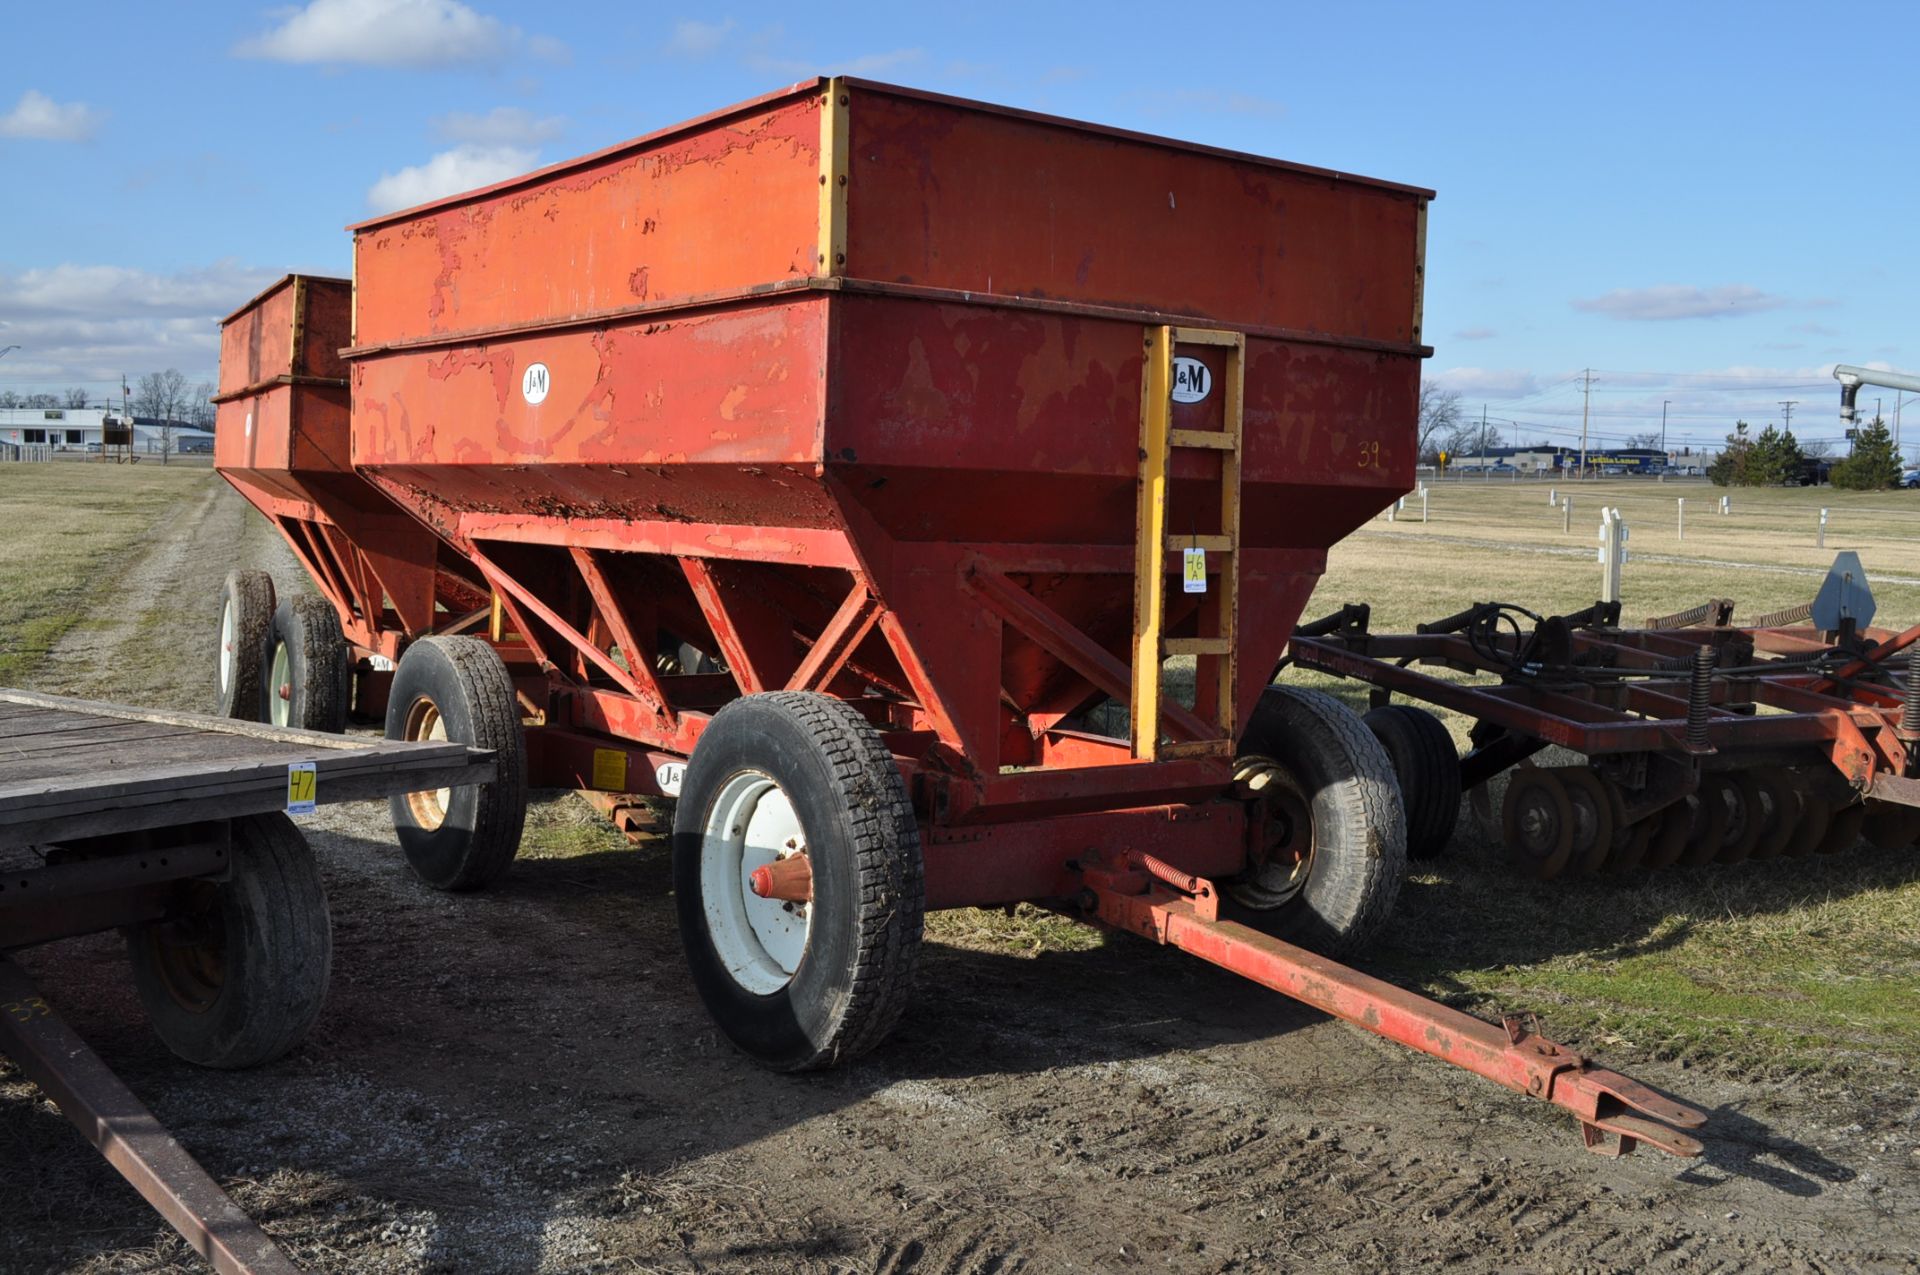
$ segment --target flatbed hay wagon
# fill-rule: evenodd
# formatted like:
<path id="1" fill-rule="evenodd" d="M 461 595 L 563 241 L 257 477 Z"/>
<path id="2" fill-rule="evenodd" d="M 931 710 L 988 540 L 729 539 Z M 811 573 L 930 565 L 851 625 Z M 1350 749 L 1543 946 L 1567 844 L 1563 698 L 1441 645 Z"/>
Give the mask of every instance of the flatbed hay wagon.
<path id="1" fill-rule="evenodd" d="M 1469 1018 L 1334 962 L 1381 932 L 1403 873 L 1407 828 L 1391 754 L 1360 719 L 1323 693 L 1269 684 L 1333 544 L 1412 486 L 1428 191 L 850 79 L 822 78 L 535 173 L 355 226 L 353 282 L 291 278 L 227 320 L 216 451 L 219 469 L 280 528 L 325 600 L 273 602 L 271 581 L 241 572 L 228 582 L 217 668 L 227 711 L 337 730 L 349 709 L 384 718 L 389 736 L 467 742 L 501 759 L 493 784 L 393 799 L 402 849 L 423 880 L 449 890 L 487 885 L 514 857 L 528 784 L 674 798 L 674 890 L 694 984 L 723 1031 L 745 1052 L 781 1070 L 828 1066 L 874 1047 L 901 1013 L 928 909 L 1035 902 L 1192 952 L 1364 1027 L 1571 1110 L 1595 1149 L 1697 1152 L 1698 1113 L 1524 1029 Z M 1097 711 L 1119 702 L 1128 726 L 1107 734 Z"/>

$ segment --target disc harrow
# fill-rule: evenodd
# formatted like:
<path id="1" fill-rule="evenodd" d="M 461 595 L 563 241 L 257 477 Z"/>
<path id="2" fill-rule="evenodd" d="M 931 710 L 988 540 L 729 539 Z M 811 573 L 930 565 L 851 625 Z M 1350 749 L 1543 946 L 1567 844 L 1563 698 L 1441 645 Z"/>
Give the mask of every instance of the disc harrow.
<path id="1" fill-rule="evenodd" d="M 1628 876 L 1676 868 L 1729 867 L 1779 858 L 1837 854 L 1863 841 L 1882 848 L 1914 847 L 1920 833 L 1920 660 L 1911 659 L 1920 626 L 1900 632 L 1867 627 L 1842 614 L 1838 629 L 1816 629 L 1811 605 L 1772 614 L 1747 627 L 1733 623 L 1734 603 L 1718 598 L 1636 629 L 1622 628 L 1619 603 L 1600 603 L 1574 615 L 1545 616 L 1508 603 L 1484 602 L 1406 634 L 1375 634 L 1367 607 L 1354 604 L 1298 628 L 1285 661 L 1371 684 L 1374 709 L 1413 699 L 1471 717 L 1470 747 L 1455 771 L 1399 775 L 1408 808 L 1433 803 L 1429 789 L 1453 783 L 1469 791 L 1506 772 L 1509 777 L 1497 814 L 1507 857 L 1517 872 L 1542 881 L 1568 876 Z M 1585 757 L 1575 764 L 1543 764 L 1550 745 Z"/>

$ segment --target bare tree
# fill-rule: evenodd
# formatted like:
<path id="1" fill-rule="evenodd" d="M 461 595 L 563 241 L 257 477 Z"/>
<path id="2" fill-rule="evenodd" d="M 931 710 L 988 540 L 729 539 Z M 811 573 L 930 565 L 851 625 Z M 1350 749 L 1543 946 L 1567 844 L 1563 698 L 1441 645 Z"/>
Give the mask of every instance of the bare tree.
<path id="1" fill-rule="evenodd" d="M 186 416 L 187 423 L 202 429 L 212 429 L 215 422 L 216 410 L 211 400 L 216 390 L 212 383 L 204 380 L 195 386 L 191 393 Z"/>
<path id="2" fill-rule="evenodd" d="M 83 387 L 70 387 L 65 391 L 64 400 L 64 407 L 71 409 L 85 409 L 88 404 L 88 391 Z"/>
<path id="3" fill-rule="evenodd" d="M 1656 430 L 1629 436 L 1626 440 L 1626 447 L 1632 449 L 1644 449 L 1659 450 L 1662 445 L 1661 435 Z"/>
<path id="4" fill-rule="evenodd" d="M 1420 391 L 1418 409 L 1417 455 L 1420 463 L 1432 463 L 1445 440 L 1449 439 L 1460 423 L 1460 393 L 1453 391 L 1446 391 L 1433 384 L 1423 382 Z"/>
<path id="5" fill-rule="evenodd" d="M 1500 428 L 1497 424 L 1477 418 L 1467 418 L 1456 423 L 1445 438 L 1445 448 L 1450 457 L 1469 456 L 1485 456 L 1501 446 Z"/>
<path id="6" fill-rule="evenodd" d="M 45 392 L 28 395 L 23 402 L 23 406 L 29 408 L 53 409 L 61 407 L 61 401 L 58 396 Z"/>
<path id="7" fill-rule="evenodd" d="M 162 424 L 161 460 L 166 464 L 172 448 L 172 424 L 184 422 L 193 393 L 184 375 L 171 367 L 164 372 L 144 374 L 136 385 L 133 397 L 133 407 L 136 414 L 158 419 Z"/>
<path id="8" fill-rule="evenodd" d="M 1828 457 L 1832 451 L 1832 445 L 1829 440 L 1821 439 L 1799 439 L 1801 453 L 1804 457 L 1812 459 L 1822 459 Z"/>
<path id="9" fill-rule="evenodd" d="M 0 392 L 0 409 L 14 409 L 22 406 L 22 400 L 19 394 L 12 391 Z"/>

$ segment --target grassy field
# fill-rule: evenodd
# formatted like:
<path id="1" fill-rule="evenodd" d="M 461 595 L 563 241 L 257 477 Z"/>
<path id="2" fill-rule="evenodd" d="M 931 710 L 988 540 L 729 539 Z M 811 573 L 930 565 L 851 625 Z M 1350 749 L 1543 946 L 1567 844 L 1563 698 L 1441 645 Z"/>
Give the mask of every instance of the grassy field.
<path id="1" fill-rule="evenodd" d="M 0 685 L 17 681 L 106 594 L 130 558 L 142 554 L 155 527 L 185 501 L 196 499 L 215 478 L 207 465 L 118 465 L 77 462 L 0 465 L 0 527 L 7 543 L 0 557 Z"/>

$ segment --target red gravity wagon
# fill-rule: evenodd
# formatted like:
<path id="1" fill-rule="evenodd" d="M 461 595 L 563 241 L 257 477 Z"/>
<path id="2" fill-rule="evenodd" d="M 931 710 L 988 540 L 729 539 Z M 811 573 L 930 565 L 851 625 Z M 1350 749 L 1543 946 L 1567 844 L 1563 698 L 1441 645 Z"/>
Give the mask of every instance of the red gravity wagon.
<path id="1" fill-rule="evenodd" d="M 1184 949 L 1377 1032 L 1573 1111 L 1595 1147 L 1697 1152 L 1700 1115 L 1522 1028 L 1471 1019 L 1333 962 L 1380 932 L 1405 869 L 1406 820 L 1390 755 L 1360 718 L 1323 693 L 1270 684 L 1332 545 L 1413 485 L 1427 190 L 854 80 L 823 78 L 504 183 L 356 225 L 353 281 L 291 276 L 225 321 L 217 445 L 219 470 L 283 532 L 320 593 L 274 605 L 271 580 L 243 571 L 228 580 L 218 673 L 226 712 L 337 731 L 351 711 L 384 719 L 391 737 L 454 740 L 497 751 L 493 783 L 393 799 L 400 843 L 417 874 L 446 890 L 485 886 L 514 858 L 529 785 L 674 798 L 674 890 L 693 979 L 715 1020 L 745 1052 L 783 1070 L 830 1065 L 875 1046 L 902 1012 L 928 909 L 1034 902 Z"/>

